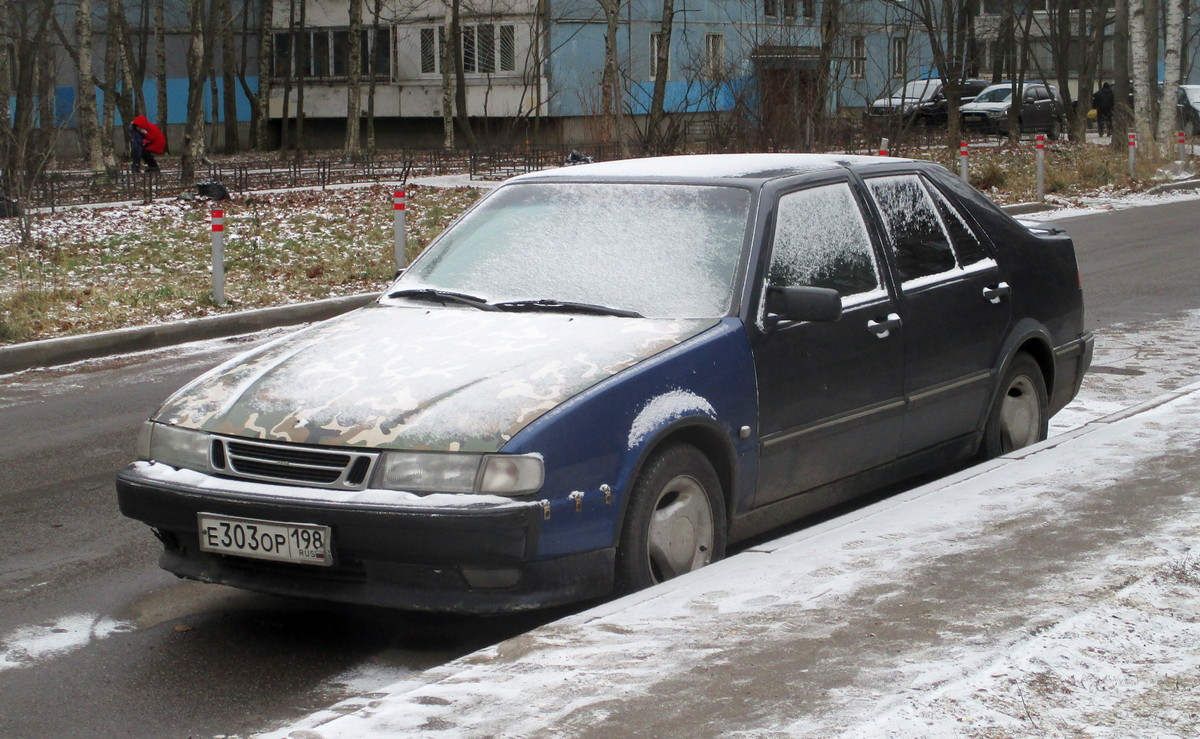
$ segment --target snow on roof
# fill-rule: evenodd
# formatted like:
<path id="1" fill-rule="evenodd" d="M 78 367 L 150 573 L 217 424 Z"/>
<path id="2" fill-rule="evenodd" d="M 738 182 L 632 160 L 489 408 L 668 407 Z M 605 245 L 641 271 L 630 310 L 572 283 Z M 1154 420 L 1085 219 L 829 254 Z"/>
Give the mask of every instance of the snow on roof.
<path id="1" fill-rule="evenodd" d="M 517 177 L 515 181 L 550 178 L 614 178 L 695 179 L 720 178 L 765 179 L 796 175 L 819 171 L 881 163 L 889 159 L 874 156 L 846 155 L 764 153 L 742 154 L 687 155 L 612 161 L 546 170 Z M 911 161 L 896 159 L 892 161 Z"/>

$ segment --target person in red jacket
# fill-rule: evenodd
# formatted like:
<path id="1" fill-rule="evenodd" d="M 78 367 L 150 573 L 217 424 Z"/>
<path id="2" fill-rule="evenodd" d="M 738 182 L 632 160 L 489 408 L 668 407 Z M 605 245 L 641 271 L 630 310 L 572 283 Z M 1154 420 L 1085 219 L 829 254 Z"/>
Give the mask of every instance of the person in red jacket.
<path id="1" fill-rule="evenodd" d="M 133 172 L 140 172 L 140 165 L 144 162 L 147 166 L 147 171 L 152 172 L 160 171 L 154 156 L 165 153 L 166 139 L 161 130 L 144 116 L 140 115 L 134 118 L 130 126 L 131 165 Z"/>

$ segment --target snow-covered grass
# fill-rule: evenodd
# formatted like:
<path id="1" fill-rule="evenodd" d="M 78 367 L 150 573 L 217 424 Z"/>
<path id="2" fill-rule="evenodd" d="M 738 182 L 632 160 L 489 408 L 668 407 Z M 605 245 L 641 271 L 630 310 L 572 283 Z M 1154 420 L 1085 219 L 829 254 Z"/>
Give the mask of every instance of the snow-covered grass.
<path id="1" fill-rule="evenodd" d="M 1046 142 L 1045 156 L 1045 193 L 1061 201 L 1090 196 L 1119 197 L 1144 190 L 1156 184 L 1155 173 L 1170 160 L 1148 150 L 1139 150 L 1136 167 L 1137 180 L 1130 180 L 1128 174 L 1128 154 L 1126 148 L 1118 152 L 1106 146 L 1096 145 L 1081 146 L 1062 141 Z M 1013 144 L 1006 143 L 996 146 L 974 146 L 969 148 L 968 165 L 968 178 L 971 184 L 999 203 L 1007 204 L 1031 201 L 1037 197 L 1036 150 L 1034 141 L 1025 139 Z M 937 148 L 902 154 L 907 156 L 938 161 L 955 173 L 959 172 L 959 153 L 945 148 Z"/>
<path id="2" fill-rule="evenodd" d="M 380 290 L 395 273 L 392 190 L 381 185 L 350 189 L 299 191 L 245 196 L 219 204 L 225 212 L 225 307 L 211 301 L 211 202 L 178 200 L 102 208 L 84 208 L 30 216 L 31 238 L 23 239 L 20 219 L 0 223 L 0 344 L 203 316 L 219 313 Z M 407 254 L 410 259 L 480 195 L 474 188 L 432 188 L 409 185 L 407 189 Z"/>

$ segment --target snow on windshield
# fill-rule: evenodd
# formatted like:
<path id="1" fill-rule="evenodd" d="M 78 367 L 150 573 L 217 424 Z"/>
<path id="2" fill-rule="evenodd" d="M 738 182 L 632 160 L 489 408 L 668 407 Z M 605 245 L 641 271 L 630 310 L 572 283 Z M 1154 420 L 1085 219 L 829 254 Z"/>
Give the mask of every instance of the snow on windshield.
<path id="1" fill-rule="evenodd" d="M 443 235 L 396 285 L 400 288 L 427 287 L 469 293 L 494 302 L 543 299 L 589 303 L 637 312 L 648 317 L 715 317 L 728 312 L 737 265 L 748 222 L 750 193 L 739 188 L 699 186 L 578 183 L 532 183 L 504 186 Z"/>
<path id="2" fill-rule="evenodd" d="M 1012 93 L 1012 87 L 1000 87 L 987 89 L 975 98 L 974 102 L 1002 102 L 1010 100 Z"/>
<path id="3" fill-rule="evenodd" d="M 912 81 L 899 88 L 893 93 L 893 97 L 911 99 L 923 99 L 933 95 L 940 86 L 940 80 L 936 79 L 925 79 Z"/>

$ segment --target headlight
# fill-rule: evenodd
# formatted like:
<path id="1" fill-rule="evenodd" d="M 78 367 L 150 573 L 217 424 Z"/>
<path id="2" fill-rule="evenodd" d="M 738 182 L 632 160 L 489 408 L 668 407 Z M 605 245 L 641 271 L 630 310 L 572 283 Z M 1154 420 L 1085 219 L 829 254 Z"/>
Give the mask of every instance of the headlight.
<path id="1" fill-rule="evenodd" d="M 545 468 L 540 457 L 528 455 L 492 455 L 428 452 L 384 452 L 374 486 L 380 488 L 412 492 L 471 493 L 506 495 L 517 495 L 535 492 L 542 487 Z"/>
<path id="2" fill-rule="evenodd" d="M 209 435 L 205 433 L 184 429 L 178 427 L 147 421 L 139 438 L 138 447 L 139 457 L 162 463 L 174 467 L 202 471 L 210 470 L 209 455 Z"/>
<path id="3" fill-rule="evenodd" d="M 1004 118 L 1008 116 L 1008 109 L 1004 110 L 998 110 L 988 111 L 988 116 L 992 118 Z"/>

